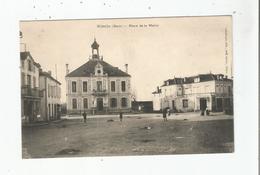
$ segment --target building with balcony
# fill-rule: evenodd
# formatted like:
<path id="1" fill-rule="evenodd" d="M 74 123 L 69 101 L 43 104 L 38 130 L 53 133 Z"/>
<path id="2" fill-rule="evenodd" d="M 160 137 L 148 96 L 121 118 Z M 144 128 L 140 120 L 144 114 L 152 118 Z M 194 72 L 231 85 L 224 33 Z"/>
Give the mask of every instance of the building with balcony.
<path id="1" fill-rule="evenodd" d="M 48 121 L 60 119 L 61 109 L 61 89 L 60 87 L 61 83 L 53 77 L 50 71 L 48 72 L 44 72 L 40 70 L 40 78 L 39 76 L 40 84 L 40 91 L 42 92 L 41 105 L 41 114 L 39 119 L 37 120 Z"/>
<path id="2" fill-rule="evenodd" d="M 92 50 L 92 55 L 90 59 L 84 64 L 78 68 L 73 71 L 69 73 L 67 64 L 66 85 L 67 111 L 69 114 L 76 113 L 80 113 L 84 111 L 94 114 L 99 113 L 119 112 L 120 111 L 125 112 L 130 111 L 131 107 L 131 87 L 130 82 L 131 76 L 127 72 L 127 64 L 126 66 L 126 70 L 125 72 L 116 67 L 113 66 L 104 61 L 102 56 L 99 55 L 99 45 L 95 39 L 91 46 Z"/>
<path id="3" fill-rule="evenodd" d="M 31 52 L 20 52 L 20 60 L 21 80 L 21 108 L 22 122 L 32 122 L 37 120 L 37 116 L 41 115 L 40 114 L 40 104 L 41 94 L 39 88 L 39 78 L 40 64 L 36 63 L 30 53 Z"/>
<path id="4" fill-rule="evenodd" d="M 159 110 L 163 109 L 168 107 L 174 111 L 183 112 L 196 111 L 207 108 L 211 111 L 222 111 L 233 112 L 233 80 L 228 78 L 222 74 L 213 74 L 200 74 L 196 76 L 181 78 L 175 78 L 164 81 L 164 84 L 156 90 L 153 94 L 153 99 L 154 109 Z"/>

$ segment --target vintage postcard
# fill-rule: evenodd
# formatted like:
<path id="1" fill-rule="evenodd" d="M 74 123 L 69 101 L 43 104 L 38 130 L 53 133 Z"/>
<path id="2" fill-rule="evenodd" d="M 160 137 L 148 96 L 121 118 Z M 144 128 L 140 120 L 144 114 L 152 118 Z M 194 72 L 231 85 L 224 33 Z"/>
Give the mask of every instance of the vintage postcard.
<path id="1" fill-rule="evenodd" d="M 49 158 L 72 157 L 107 156 L 151 155 L 195 154 L 216 153 L 234 153 L 233 90 L 232 22 L 232 16 L 206 16 L 202 17 L 129 18 L 124 19 L 53 20 L 39 21 L 20 21 L 21 122 L 22 128 L 22 158 Z"/>

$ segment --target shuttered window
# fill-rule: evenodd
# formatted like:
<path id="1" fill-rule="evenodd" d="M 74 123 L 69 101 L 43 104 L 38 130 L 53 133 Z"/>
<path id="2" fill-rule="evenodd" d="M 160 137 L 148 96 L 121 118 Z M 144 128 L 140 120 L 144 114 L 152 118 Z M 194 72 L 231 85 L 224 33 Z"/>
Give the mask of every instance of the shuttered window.
<path id="1" fill-rule="evenodd" d="M 76 81 L 72 81 L 72 92 L 76 92 Z"/>

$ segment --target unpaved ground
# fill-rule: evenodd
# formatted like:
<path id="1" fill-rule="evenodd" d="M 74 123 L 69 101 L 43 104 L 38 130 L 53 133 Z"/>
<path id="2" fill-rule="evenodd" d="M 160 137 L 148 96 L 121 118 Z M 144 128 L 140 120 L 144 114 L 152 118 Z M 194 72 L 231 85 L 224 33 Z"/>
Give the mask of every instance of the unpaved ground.
<path id="1" fill-rule="evenodd" d="M 179 118 L 169 120 L 164 123 L 161 118 L 148 115 L 125 117 L 122 123 L 116 117 L 92 118 L 87 119 L 87 124 L 83 123 L 81 119 L 68 120 L 43 126 L 27 127 L 23 127 L 22 136 L 23 158 L 35 158 L 58 157 L 89 156 L 112 156 L 135 155 L 181 154 L 200 153 L 226 153 L 233 152 L 234 148 L 233 139 L 233 119 L 228 119 L 215 120 L 197 120 L 184 118 L 183 121 Z M 111 119 L 115 121 L 107 122 Z"/>

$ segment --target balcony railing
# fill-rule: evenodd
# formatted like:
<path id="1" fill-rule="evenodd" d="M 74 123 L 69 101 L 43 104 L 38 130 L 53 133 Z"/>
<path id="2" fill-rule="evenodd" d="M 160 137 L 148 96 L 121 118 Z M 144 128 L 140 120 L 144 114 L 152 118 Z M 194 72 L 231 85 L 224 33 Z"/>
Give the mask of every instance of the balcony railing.
<path id="1" fill-rule="evenodd" d="M 108 93 L 106 89 L 99 90 L 93 89 L 92 94 L 93 95 L 98 95 L 96 96 L 105 95 Z"/>
<path id="2" fill-rule="evenodd" d="M 28 86 L 25 86 L 21 87 L 21 94 L 22 96 L 35 97 L 39 97 L 37 98 L 42 97 L 42 93 L 40 92 L 39 88 L 32 88 Z"/>

